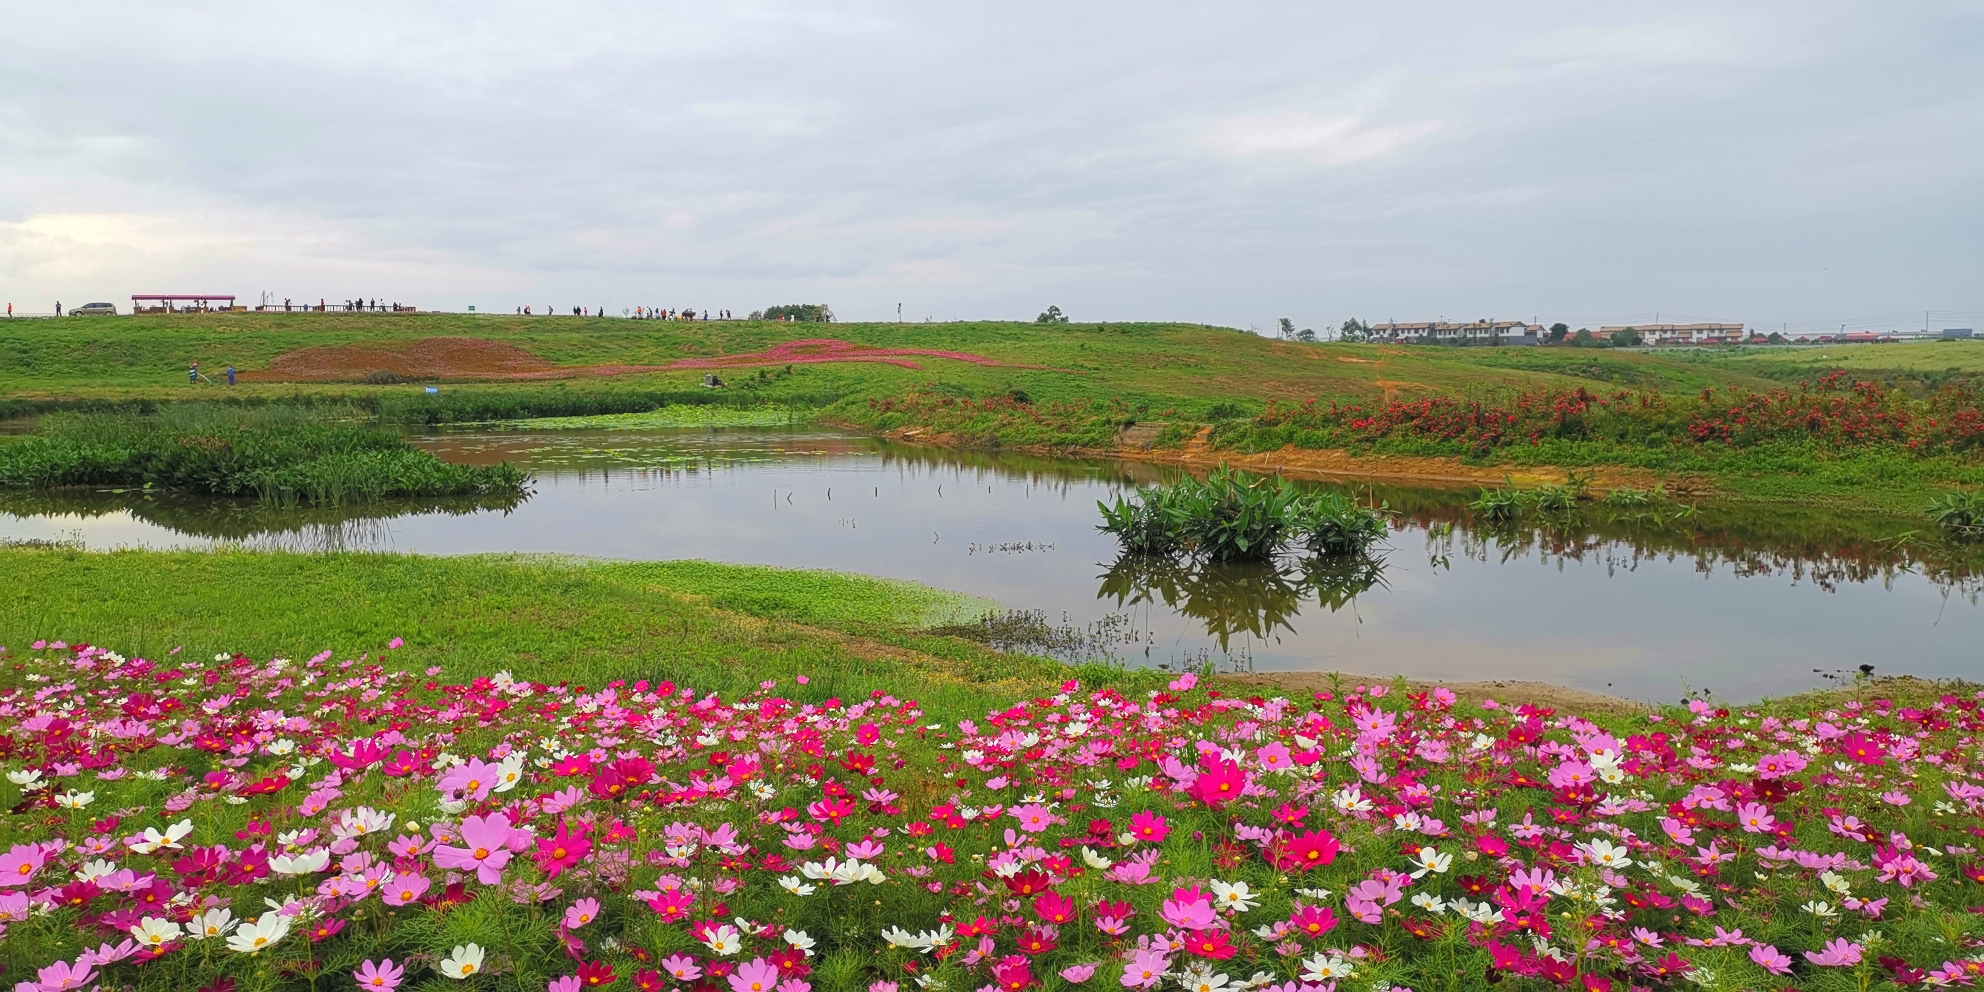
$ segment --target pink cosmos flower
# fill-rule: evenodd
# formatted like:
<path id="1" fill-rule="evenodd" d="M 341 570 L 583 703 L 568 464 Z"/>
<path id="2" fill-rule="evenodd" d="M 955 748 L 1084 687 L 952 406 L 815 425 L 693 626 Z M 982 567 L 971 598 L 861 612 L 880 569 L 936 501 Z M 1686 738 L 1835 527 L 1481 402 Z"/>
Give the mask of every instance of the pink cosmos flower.
<path id="1" fill-rule="evenodd" d="M 492 787 L 502 783 L 502 775 L 497 766 L 488 764 L 476 758 L 470 758 L 463 764 L 454 766 L 442 775 L 436 784 L 438 790 L 445 793 L 458 794 L 463 798 L 479 801 L 487 798 Z"/>
<path id="2" fill-rule="evenodd" d="M 778 967 L 760 957 L 738 966 L 736 972 L 727 977 L 727 981 L 733 992 L 773 992 L 780 981 Z"/>
<path id="3" fill-rule="evenodd" d="M 1776 779 L 1797 773 L 1807 767 L 1807 761 L 1801 756 L 1793 752 L 1782 752 L 1764 756 L 1757 763 L 1757 774 L 1759 778 Z"/>
<path id="4" fill-rule="evenodd" d="M 418 901 L 431 886 L 430 880 L 423 876 L 415 874 L 396 875 L 381 887 L 381 899 L 389 906 L 402 906 Z"/>
<path id="5" fill-rule="evenodd" d="M 676 954 L 663 959 L 660 964 L 662 970 L 678 981 L 691 982 L 702 976 L 703 971 L 695 959 L 683 954 Z"/>
<path id="6" fill-rule="evenodd" d="M 1305 937 L 1317 938 L 1335 928 L 1337 921 L 1333 913 L 1329 908 L 1303 904 L 1298 906 L 1288 919 L 1293 929 Z"/>
<path id="7" fill-rule="evenodd" d="M 1164 817 L 1151 811 L 1142 811 L 1132 816 L 1129 831 L 1137 840 L 1154 844 L 1162 843 L 1168 835 L 1169 829 Z"/>
<path id="8" fill-rule="evenodd" d="M 1843 938 L 1831 940 L 1821 952 L 1804 952 L 1804 956 L 1813 964 L 1824 967 L 1842 967 L 1854 965 L 1862 960 L 1862 949 L 1859 944 L 1852 943 Z"/>
<path id="9" fill-rule="evenodd" d="M 1777 824 L 1768 807 L 1762 804 L 1745 802 L 1739 805 L 1737 811 L 1737 820 L 1745 832 L 1759 833 L 1770 832 Z"/>
<path id="10" fill-rule="evenodd" d="M 31 844 L 17 844 L 12 846 L 4 856 L 0 856 L 0 887 L 26 886 L 45 863 L 45 858 L 39 845 Z"/>
<path id="11" fill-rule="evenodd" d="M 67 992 L 84 987 L 95 978 L 94 970 L 90 964 L 79 962 L 73 965 L 66 961 L 58 961 L 39 969 L 37 976 L 39 989 L 43 992 Z M 24 982 L 18 985 L 30 985 Z"/>
<path id="12" fill-rule="evenodd" d="M 566 911 L 563 922 L 566 929 L 578 929 L 597 919 L 601 908 L 598 899 L 587 897 L 576 900 Z"/>
<path id="13" fill-rule="evenodd" d="M 1579 761 L 1566 761 L 1553 768 L 1548 775 L 1548 781 L 1555 788 L 1573 788 L 1591 783 L 1596 780 L 1596 773 L 1590 765 Z"/>
<path id="14" fill-rule="evenodd" d="M 1775 975 L 1785 975 L 1790 973 L 1792 961 L 1790 957 L 1781 953 L 1773 945 L 1757 944 L 1749 950 L 1749 958 L 1755 963 Z"/>
<path id="15" fill-rule="evenodd" d="M 579 992 L 582 986 L 580 978 L 575 974 L 552 979 L 547 984 L 547 992 Z"/>
<path id="16" fill-rule="evenodd" d="M 1059 972 L 1061 978 L 1073 984 L 1080 984 L 1092 977 L 1097 967 L 1096 963 L 1084 963 L 1070 966 L 1063 969 Z"/>
<path id="17" fill-rule="evenodd" d="M 513 831 L 506 816 L 499 811 L 485 817 L 471 816 L 464 818 L 461 829 L 464 846 L 437 845 L 434 850 L 434 860 L 437 867 L 476 871 L 482 885 L 495 885 L 501 880 L 502 870 L 509 862 L 511 854 L 507 847 L 513 836 Z"/>
<path id="18" fill-rule="evenodd" d="M 404 967 L 397 965 L 389 957 L 377 963 L 370 960 L 363 961 L 358 969 L 352 973 L 361 992 L 393 992 L 400 984 L 404 976 Z"/>
<path id="19" fill-rule="evenodd" d="M 1173 926 L 1188 930 L 1204 930 L 1213 926 L 1217 918 L 1211 904 L 1210 896 L 1197 888 L 1174 890 L 1173 898 L 1162 902 L 1161 917 Z"/>
<path id="20" fill-rule="evenodd" d="M 1161 952 L 1153 949 L 1140 948 L 1131 951 L 1125 962 L 1121 983 L 1126 988 L 1147 989 L 1157 986 L 1164 978 L 1169 969 L 1170 962 L 1168 956 Z"/>
<path id="21" fill-rule="evenodd" d="M 1020 829 L 1028 833 L 1038 833 L 1045 830 L 1053 824 L 1055 819 L 1048 807 L 1042 804 L 1027 804 L 1011 808 L 1009 814 L 1019 820 Z"/>

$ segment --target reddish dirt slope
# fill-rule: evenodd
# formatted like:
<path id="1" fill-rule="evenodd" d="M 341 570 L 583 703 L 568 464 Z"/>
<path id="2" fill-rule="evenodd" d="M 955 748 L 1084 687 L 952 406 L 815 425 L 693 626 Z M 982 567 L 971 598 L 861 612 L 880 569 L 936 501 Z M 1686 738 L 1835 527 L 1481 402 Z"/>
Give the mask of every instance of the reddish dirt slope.
<path id="1" fill-rule="evenodd" d="M 804 339 L 781 343 L 759 352 L 680 360 L 664 366 L 634 365 L 559 366 L 517 346 L 475 338 L 433 337 L 398 346 L 330 346 L 301 349 L 273 358 L 267 369 L 242 373 L 242 379 L 268 381 L 355 381 L 379 371 L 405 378 L 528 380 L 610 375 L 652 371 L 708 369 L 837 362 L 882 362 L 914 369 L 922 368 L 911 356 L 939 357 L 982 365 L 1032 368 L 965 353 L 937 350 L 870 347 L 836 339 Z"/>

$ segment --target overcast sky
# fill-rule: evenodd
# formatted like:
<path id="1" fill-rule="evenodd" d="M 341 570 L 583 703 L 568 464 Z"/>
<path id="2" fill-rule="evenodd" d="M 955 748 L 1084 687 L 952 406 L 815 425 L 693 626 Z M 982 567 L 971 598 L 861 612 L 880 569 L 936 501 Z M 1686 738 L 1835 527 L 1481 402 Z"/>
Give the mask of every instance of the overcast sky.
<path id="1" fill-rule="evenodd" d="M 123 2 L 0 0 L 0 296 L 27 310 L 162 291 L 341 299 L 363 295 L 445 309 L 647 305 L 748 310 L 782 302 L 828 302 L 846 319 L 1031 317 L 1052 302 L 1079 320 L 1175 319 L 1267 328 L 1281 315 L 1318 328 L 1347 318 L 1698 319 L 1823 322 L 1913 310 L 1984 310 L 1984 6 L 1970 0 L 1871 2 L 1454 3 L 874 2 Z"/>

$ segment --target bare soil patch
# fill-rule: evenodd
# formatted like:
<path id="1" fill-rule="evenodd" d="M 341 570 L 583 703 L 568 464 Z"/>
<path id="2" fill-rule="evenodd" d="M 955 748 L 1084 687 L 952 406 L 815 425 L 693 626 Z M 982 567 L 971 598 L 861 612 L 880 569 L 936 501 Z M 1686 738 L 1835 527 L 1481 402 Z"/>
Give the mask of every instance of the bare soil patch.
<path id="1" fill-rule="evenodd" d="M 914 357 L 938 357 L 988 366 L 1033 368 L 966 353 L 931 349 L 880 348 L 834 339 L 803 339 L 780 343 L 758 352 L 681 359 L 665 365 L 607 364 L 563 367 L 516 345 L 468 337 L 431 337 L 401 344 L 323 346 L 297 350 L 273 358 L 266 369 L 239 373 L 247 381 L 363 381 L 390 382 L 399 379 L 499 380 L 537 380 L 675 370 L 691 370 L 843 362 L 880 362 L 917 370 L 923 367 Z"/>
<path id="2" fill-rule="evenodd" d="M 240 377 L 252 381 L 353 381 L 381 371 L 406 379 L 508 378 L 557 369 L 549 360 L 513 345 L 483 339 L 462 337 L 432 337 L 397 345 L 336 345 L 301 349 L 272 358 L 267 369 L 242 372 Z"/>

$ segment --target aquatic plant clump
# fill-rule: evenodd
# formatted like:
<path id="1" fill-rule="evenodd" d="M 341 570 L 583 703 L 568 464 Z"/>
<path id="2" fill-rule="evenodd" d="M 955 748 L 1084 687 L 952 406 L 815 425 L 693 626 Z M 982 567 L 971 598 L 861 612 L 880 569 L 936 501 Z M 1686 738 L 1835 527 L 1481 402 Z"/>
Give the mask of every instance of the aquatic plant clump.
<path id="1" fill-rule="evenodd" d="M 1961 540 L 1972 540 L 1984 538 L 1984 495 L 1977 492 L 1955 491 L 1940 495 L 1932 500 L 1926 511 L 1929 518 L 1948 534 Z"/>
<path id="2" fill-rule="evenodd" d="M 1220 466 L 1202 480 L 1187 475 L 1167 485 L 1142 488 L 1111 503 L 1097 502 L 1105 522 L 1097 529 L 1116 535 L 1126 551 L 1135 554 L 1168 554 L 1183 551 L 1214 561 L 1266 561 L 1294 542 L 1319 555 L 1362 554 L 1387 533 L 1384 511 L 1363 507 L 1339 493 L 1307 494 L 1283 478 L 1254 476 Z"/>
<path id="3" fill-rule="evenodd" d="M 57 489 L 71 487 L 151 487 L 217 496 L 252 496 L 277 505 L 335 505 L 397 497 L 521 495 L 526 475 L 513 465 L 475 466 L 450 464 L 412 447 L 399 432 L 358 425 L 304 420 L 286 423 L 280 413 L 255 413 L 268 421 L 174 423 L 170 418 L 106 415 L 50 415 L 35 436 L 0 447 L 0 489 Z"/>
<path id="4" fill-rule="evenodd" d="M 378 658 L 141 660 L 90 646 L 36 643 L 0 681 L 0 749 L 8 846 L 0 858 L 0 963 L 21 990 L 454 988 L 748 992 L 1028 989 L 1373 989 L 1719 987 L 1972 985 L 1984 972 L 1977 835 L 1984 830 L 1980 698 L 1951 694 L 1919 706 L 1849 702 L 1782 717 L 1693 704 L 1608 725 L 1530 705 L 1463 706 L 1446 690 L 1400 695 L 1365 685 L 1301 700 L 1228 697 L 1187 675 L 1145 695 L 1076 685 L 969 719 L 941 719 L 905 697 L 788 699 L 775 683 L 733 700 L 658 681 L 585 688 L 493 676 L 444 685 L 394 643 Z"/>

